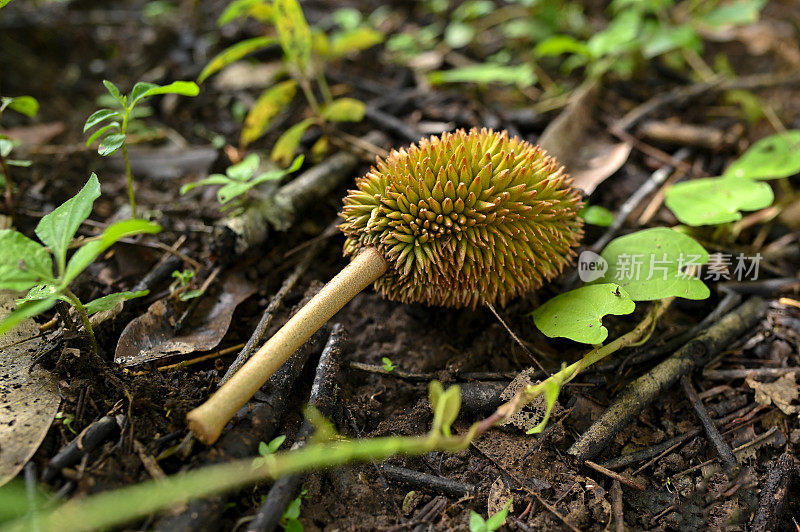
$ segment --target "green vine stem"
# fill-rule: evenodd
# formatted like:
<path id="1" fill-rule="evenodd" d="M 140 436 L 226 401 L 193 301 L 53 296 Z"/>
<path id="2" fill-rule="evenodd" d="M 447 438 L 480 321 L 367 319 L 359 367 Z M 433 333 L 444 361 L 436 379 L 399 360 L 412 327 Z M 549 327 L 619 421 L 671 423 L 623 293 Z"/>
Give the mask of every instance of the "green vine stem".
<path id="1" fill-rule="evenodd" d="M 122 135 L 126 135 L 126 138 L 122 145 L 122 151 L 126 170 L 127 184 L 129 200 L 132 210 L 132 217 L 137 219 L 137 212 L 134 187 L 132 171 L 127 149 L 127 127 L 131 109 L 126 107 L 122 125 Z"/>
<path id="2" fill-rule="evenodd" d="M 91 351 L 94 358 L 99 358 L 99 350 L 97 341 L 86 309 L 78 297 L 69 289 L 64 289 L 63 294 L 75 308 L 87 333 L 87 335 L 90 341 Z"/>
<path id="3" fill-rule="evenodd" d="M 519 391 L 517 395 L 508 402 L 501 405 L 493 415 L 503 420 L 508 419 L 514 414 L 555 385 L 560 390 L 563 385 L 571 381 L 583 370 L 613 353 L 619 350 L 633 345 L 649 335 L 658 319 L 667 309 L 674 299 L 674 296 L 657 301 L 647 316 L 630 331 L 624 335 L 605 345 L 597 347 L 588 353 L 580 360 L 566 367 L 537 384 L 528 386 Z"/>
<path id="4" fill-rule="evenodd" d="M 0 171 L 2 171 L 4 178 L 4 197 L 6 208 L 8 212 L 8 216 L 13 220 L 14 216 L 13 187 L 13 183 L 5 157 L 0 153 Z"/>

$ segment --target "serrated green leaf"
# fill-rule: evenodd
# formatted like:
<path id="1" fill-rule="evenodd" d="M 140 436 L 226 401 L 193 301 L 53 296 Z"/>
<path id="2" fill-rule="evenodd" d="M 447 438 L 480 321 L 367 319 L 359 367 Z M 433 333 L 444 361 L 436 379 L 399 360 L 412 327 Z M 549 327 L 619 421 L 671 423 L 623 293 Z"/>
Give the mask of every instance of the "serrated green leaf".
<path id="1" fill-rule="evenodd" d="M 127 108 L 125 97 L 121 93 L 119 89 L 112 82 L 107 80 L 103 80 L 103 83 L 109 93 L 123 108 Z"/>
<path id="2" fill-rule="evenodd" d="M 51 251 L 55 257 L 59 274 L 64 274 L 67 252 L 69 244 L 83 221 L 89 217 L 94 202 L 100 195 L 101 191 L 97 176 L 93 173 L 82 189 L 72 198 L 68 200 L 41 219 L 35 230 L 37 236 Z"/>
<path id="3" fill-rule="evenodd" d="M 365 113 L 366 107 L 365 103 L 359 100 L 352 98 L 340 98 L 335 100 L 325 107 L 322 113 L 323 117 L 327 120 L 335 122 L 360 122 L 363 118 Z"/>
<path id="4" fill-rule="evenodd" d="M 762 139 L 755 143 L 740 157 L 728 167 L 722 176 L 763 180 L 789 177 L 800 172 L 800 130 L 790 130 L 785 132 L 776 134 Z"/>
<path id="5" fill-rule="evenodd" d="M 53 266 L 51 256 L 43 246 L 14 230 L 6 229 L 0 231 L 0 289 L 8 289 L 18 291 L 27 290 L 45 280 L 51 280 L 53 276 Z"/>
<path id="6" fill-rule="evenodd" d="M 66 286 L 73 280 L 104 251 L 122 238 L 144 233 L 151 234 L 158 233 L 161 229 L 160 225 L 141 219 L 130 219 L 114 223 L 106 228 L 97 240 L 93 240 L 80 247 L 72 256 L 61 279 Z"/>
<path id="7" fill-rule="evenodd" d="M 429 81 L 434 85 L 438 85 L 446 83 L 479 83 L 513 85 L 520 87 L 527 87 L 536 83 L 537 78 L 529 64 L 510 66 L 490 63 L 455 68 L 450 70 L 431 72 L 428 76 Z"/>
<path id="8" fill-rule="evenodd" d="M 86 146 L 89 147 L 95 141 L 110 131 L 115 129 L 115 130 L 119 131 L 121 127 L 119 123 L 115 121 L 103 127 L 99 128 L 87 139 Z"/>
<path id="9" fill-rule="evenodd" d="M 267 22 L 271 21 L 273 14 L 272 8 L 268 0 L 233 0 L 226 8 L 217 20 L 217 25 L 222 26 L 239 18 L 252 17 L 262 22 Z"/>
<path id="10" fill-rule="evenodd" d="M 696 179 L 674 185 L 667 190 L 665 196 L 665 204 L 682 223 L 692 226 L 711 225 L 733 222 L 742 218 L 741 211 L 752 211 L 767 207 L 774 201 L 773 189 L 767 183 L 755 181 L 747 178 L 730 177 Z"/>
<path id="11" fill-rule="evenodd" d="M 276 142 L 271 153 L 271 159 L 281 165 L 288 165 L 294 156 L 296 150 L 300 143 L 302 136 L 309 127 L 314 123 L 314 119 L 308 118 L 289 128 Z"/>
<path id="12" fill-rule="evenodd" d="M 198 77 L 197 82 L 202 83 L 209 77 L 223 68 L 228 65 L 243 58 L 248 55 L 257 51 L 263 49 L 276 43 L 276 39 L 272 37 L 257 37 L 242 41 L 231 46 L 224 50 L 213 58 L 203 69 Z"/>
<path id="13" fill-rule="evenodd" d="M 298 0 L 275 0 L 273 4 L 275 25 L 277 30 L 280 44 L 288 61 L 296 66 L 301 73 L 305 72 L 310 58 L 312 43 L 311 32 Z"/>
<path id="14" fill-rule="evenodd" d="M 192 97 L 199 95 L 199 88 L 195 82 L 191 81 L 176 81 L 164 86 L 161 86 L 149 83 L 139 83 L 135 86 L 131 95 L 131 107 L 139 101 L 153 96 L 167 94 L 173 94 Z M 140 88 L 137 94 L 137 87 Z"/>
<path id="15" fill-rule="evenodd" d="M 280 83 L 264 91 L 247 114 L 239 143 L 244 147 L 262 136 L 270 127 L 274 118 L 289 104 L 296 94 L 297 84 L 296 80 L 289 80 Z"/>
<path id="16" fill-rule="evenodd" d="M 586 223 L 589 224 L 604 227 L 609 227 L 614 221 L 614 214 L 604 207 L 593 205 L 587 205 L 579 211 L 579 216 L 583 218 Z"/>
<path id="17" fill-rule="evenodd" d="M 116 118 L 120 119 L 122 118 L 119 112 L 111 109 L 100 109 L 88 117 L 84 126 L 83 132 L 85 132 L 92 127 L 102 122 L 111 118 Z"/>
<path id="18" fill-rule="evenodd" d="M 584 286 L 556 296 L 534 310 L 531 314 L 536 325 L 542 333 L 551 338 L 561 337 L 592 345 L 601 344 L 608 337 L 608 331 L 602 324 L 602 318 L 608 314 L 623 315 L 633 313 L 635 304 L 624 290 L 614 283 L 599 284 Z"/>
<path id="19" fill-rule="evenodd" d="M 662 299 L 673 296 L 695 300 L 706 299 L 710 294 L 708 287 L 699 279 L 685 274 L 684 267 L 704 265 L 708 260 L 708 254 L 702 246 L 689 236 L 664 227 L 658 227 L 640 231 L 614 239 L 606 247 L 600 255 L 608 264 L 608 269 L 604 275 L 590 284 L 613 283 L 619 284 L 628 294 L 633 301 L 645 301 Z"/>
<path id="20" fill-rule="evenodd" d="M 142 290 L 140 291 L 127 291 L 111 294 L 94 300 L 84 305 L 89 315 L 112 309 L 117 306 L 120 302 L 135 298 L 146 296 L 149 292 L 149 290 Z"/>
<path id="21" fill-rule="evenodd" d="M 123 146 L 127 135 L 119 133 L 120 134 L 110 134 L 103 138 L 98 147 L 98 153 L 102 156 L 110 156 Z"/>
<path id="22" fill-rule="evenodd" d="M 329 57 L 336 58 L 341 57 L 351 53 L 367 49 L 384 41 L 384 35 L 373 28 L 363 27 L 364 26 L 341 32 L 332 37 L 328 53 Z"/>
<path id="23" fill-rule="evenodd" d="M 4 334 L 19 324 L 26 319 L 40 314 L 52 308 L 57 302 L 56 298 L 27 302 L 20 306 L 0 322 L 0 335 Z"/>
<path id="24" fill-rule="evenodd" d="M 38 113 L 39 107 L 39 103 L 34 97 L 25 95 L 26 96 L 22 96 L 7 98 L 3 98 L 3 105 L 17 112 L 25 115 L 29 117 L 33 117 Z"/>

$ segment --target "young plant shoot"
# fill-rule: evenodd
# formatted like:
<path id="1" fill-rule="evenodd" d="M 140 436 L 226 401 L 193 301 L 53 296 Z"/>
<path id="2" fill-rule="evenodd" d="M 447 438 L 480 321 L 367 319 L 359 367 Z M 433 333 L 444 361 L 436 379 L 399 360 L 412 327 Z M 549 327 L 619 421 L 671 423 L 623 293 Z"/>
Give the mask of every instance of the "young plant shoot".
<path id="1" fill-rule="evenodd" d="M 301 309 L 223 386 L 208 401 L 188 414 L 189 427 L 205 443 L 215 442 L 228 420 L 244 405 L 258 388 L 318 329 L 357 294 L 372 283 L 388 299 L 457 308 L 501 304 L 530 291 L 558 275 L 575 255 L 574 249 L 582 235 L 580 194 L 558 163 L 539 148 L 504 132 L 472 129 L 424 139 L 406 149 L 395 150 L 356 182 L 357 186 L 344 200 L 341 229 L 347 237 L 343 252 L 353 260 Z"/>

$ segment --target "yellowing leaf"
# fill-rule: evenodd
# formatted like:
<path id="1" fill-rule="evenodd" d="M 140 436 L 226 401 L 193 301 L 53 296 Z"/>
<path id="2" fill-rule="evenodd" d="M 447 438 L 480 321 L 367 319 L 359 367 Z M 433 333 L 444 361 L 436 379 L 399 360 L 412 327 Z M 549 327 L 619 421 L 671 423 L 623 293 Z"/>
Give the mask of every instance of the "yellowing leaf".
<path id="1" fill-rule="evenodd" d="M 231 46 L 214 57 L 203 69 L 198 77 L 198 83 L 201 83 L 210 76 L 226 66 L 256 51 L 274 44 L 277 41 L 271 37 L 255 37 L 257 38 L 248 39 Z"/>
<path id="2" fill-rule="evenodd" d="M 312 44 L 311 32 L 298 0 L 276 0 L 273 5 L 276 26 L 278 33 L 279 41 L 288 61 L 294 64 L 300 72 L 305 72 L 307 66 L 310 59 Z"/>
<path id="3" fill-rule="evenodd" d="M 271 155 L 271 159 L 282 166 L 288 165 L 292 159 L 303 135 L 308 128 L 314 123 L 314 119 L 308 118 L 289 128 L 278 140 L 274 146 Z"/>
<path id="4" fill-rule="evenodd" d="M 327 106 L 323 111 L 323 117 L 327 120 L 335 122 L 358 122 L 362 120 L 365 114 L 366 106 L 362 101 L 352 98 L 339 98 Z"/>
<path id="5" fill-rule="evenodd" d="M 340 33 L 333 37 L 328 54 L 332 57 L 340 57 L 355 52 L 369 48 L 383 41 L 384 37 L 379 31 L 368 27 L 360 27 Z"/>
<path id="6" fill-rule="evenodd" d="M 275 116 L 289 103 L 296 94 L 297 84 L 296 80 L 288 80 L 265 90 L 248 113 L 246 117 L 240 141 L 242 147 L 259 138 L 266 132 Z"/>

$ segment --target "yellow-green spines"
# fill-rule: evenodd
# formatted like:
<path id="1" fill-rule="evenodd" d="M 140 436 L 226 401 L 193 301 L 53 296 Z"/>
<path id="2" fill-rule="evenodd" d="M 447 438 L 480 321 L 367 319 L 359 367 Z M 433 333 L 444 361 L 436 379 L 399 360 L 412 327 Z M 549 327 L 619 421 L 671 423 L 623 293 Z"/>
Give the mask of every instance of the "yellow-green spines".
<path id="1" fill-rule="evenodd" d="M 357 187 L 344 200 L 341 229 L 347 237 L 344 249 L 346 255 L 352 255 L 365 246 L 375 246 L 389 263 L 389 271 L 374 284 L 389 299 L 454 307 L 474 307 L 479 304 L 505 304 L 509 299 L 532 290 L 559 274 L 575 255 L 573 248 L 582 236 L 582 220 L 576 215 L 581 206 L 579 193 L 556 160 L 537 147 L 505 132 L 474 129 L 468 132 L 461 130 L 422 140 L 406 149 L 396 150 L 356 181 Z"/>

